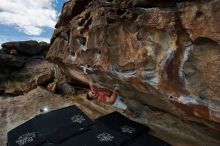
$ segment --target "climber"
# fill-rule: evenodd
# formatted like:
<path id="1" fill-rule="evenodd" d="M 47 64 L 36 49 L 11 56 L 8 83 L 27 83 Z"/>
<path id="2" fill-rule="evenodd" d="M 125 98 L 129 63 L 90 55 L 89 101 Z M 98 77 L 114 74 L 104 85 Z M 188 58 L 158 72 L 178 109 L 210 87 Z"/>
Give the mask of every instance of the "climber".
<path id="1" fill-rule="evenodd" d="M 126 104 L 123 101 L 125 98 L 121 96 L 116 94 L 116 92 L 118 88 L 116 86 L 113 91 L 113 92 L 105 88 L 99 88 L 94 85 L 90 84 L 90 90 L 87 94 L 87 98 L 88 100 L 92 100 L 96 99 L 99 103 L 104 103 L 109 104 L 116 108 L 123 110 L 126 114 L 131 115 L 132 113 L 128 108 Z"/>

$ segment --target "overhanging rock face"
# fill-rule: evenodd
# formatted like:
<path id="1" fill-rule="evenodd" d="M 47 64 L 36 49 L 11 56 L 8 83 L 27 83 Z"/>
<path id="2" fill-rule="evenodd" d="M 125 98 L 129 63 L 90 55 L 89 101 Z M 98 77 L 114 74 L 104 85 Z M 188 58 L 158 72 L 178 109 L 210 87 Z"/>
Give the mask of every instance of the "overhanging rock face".
<path id="1" fill-rule="evenodd" d="M 90 80 L 108 88 L 113 89 L 115 84 L 119 85 L 120 93 L 130 99 L 138 101 L 141 105 L 147 105 L 175 115 L 183 119 L 192 121 L 203 124 L 217 131 L 220 131 L 220 42 L 220 33 L 219 29 L 220 23 L 219 17 L 220 13 L 220 0 L 208 0 L 193 1 L 181 0 L 163 2 L 134 0 L 135 1 L 124 0 L 120 1 L 112 0 L 93 1 L 89 0 L 69 0 L 64 6 L 59 20 L 51 40 L 51 46 L 47 56 L 48 60 L 57 64 L 62 68 L 63 72 L 68 76 L 86 83 Z"/>

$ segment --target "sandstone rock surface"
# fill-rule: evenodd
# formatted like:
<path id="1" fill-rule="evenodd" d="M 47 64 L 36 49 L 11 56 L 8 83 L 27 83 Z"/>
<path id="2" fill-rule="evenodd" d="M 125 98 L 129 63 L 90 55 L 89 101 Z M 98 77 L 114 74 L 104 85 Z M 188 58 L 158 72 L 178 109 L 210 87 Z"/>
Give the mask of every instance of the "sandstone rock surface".
<path id="1" fill-rule="evenodd" d="M 217 132 L 216 136 L 220 135 L 220 99 L 219 84 L 220 78 L 219 74 L 220 70 L 220 42 L 219 30 L 220 0 L 199 0 L 195 1 L 185 0 L 165 1 L 161 2 L 148 0 L 144 1 L 140 0 L 125 0 L 119 1 L 115 0 L 111 0 L 96 1 L 86 0 L 82 2 L 78 0 L 69 0 L 64 6 L 59 20 L 51 40 L 51 45 L 47 57 L 49 61 L 56 63 L 67 76 L 81 81 L 86 84 L 90 81 L 113 90 L 115 84 L 119 85 L 121 95 L 125 96 L 129 99 L 136 101 L 139 105 L 146 105 L 176 116 L 183 120 L 201 124 L 210 130 Z"/>
<path id="2" fill-rule="evenodd" d="M 180 14 L 181 21 L 188 34 L 189 34 L 192 40 L 194 40 L 200 37 L 205 37 L 218 42 L 220 41 L 220 27 L 219 29 L 220 21 L 219 19 L 220 15 L 220 1 L 218 0 L 201 0 L 200 2 L 196 1 L 194 2 L 190 2 L 182 3 L 178 4 L 178 10 Z"/>

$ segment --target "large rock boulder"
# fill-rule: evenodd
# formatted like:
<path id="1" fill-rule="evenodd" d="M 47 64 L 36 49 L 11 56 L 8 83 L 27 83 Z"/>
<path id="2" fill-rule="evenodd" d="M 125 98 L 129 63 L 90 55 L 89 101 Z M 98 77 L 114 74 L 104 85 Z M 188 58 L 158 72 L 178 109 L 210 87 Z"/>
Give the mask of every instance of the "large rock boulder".
<path id="1" fill-rule="evenodd" d="M 34 76 L 24 84 L 23 90 L 24 92 L 28 92 L 36 88 L 38 87 L 36 86 L 47 86 L 49 83 L 53 82 L 54 78 L 54 76 L 53 72 L 43 72 L 39 74 L 35 76 Z"/>
<path id="2" fill-rule="evenodd" d="M 0 61 L 1 71 L 4 70 L 4 66 L 6 68 L 17 68 L 15 69 L 23 67 L 24 63 L 25 63 L 24 61 L 24 57 L 16 57 L 12 55 L 6 54 L 0 54 Z"/>
<path id="3" fill-rule="evenodd" d="M 7 96 L 12 97 L 18 96 L 23 94 L 23 93 L 21 89 L 13 88 L 9 88 L 11 89 L 7 89 L 5 90 L 3 95 L 7 97 Z"/>
<path id="4" fill-rule="evenodd" d="M 14 49 L 14 50 L 18 50 L 17 51 L 26 55 L 34 55 L 40 52 L 41 50 L 42 52 L 43 47 L 40 47 L 42 46 L 36 41 L 20 41 L 18 42 L 10 42 L 4 43 L 2 44 L 2 48 L 9 52 Z M 42 45 L 43 46 L 43 43 Z"/>
<path id="5" fill-rule="evenodd" d="M 113 89 L 116 84 L 119 85 L 121 95 L 125 96 L 129 99 L 136 101 L 141 105 L 146 105 L 166 112 L 175 115 L 184 120 L 187 120 L 204 125 L 215 131 L 220 131 L 220 101 L 219 82 L 220 62 L 219 27 L 219 9 L 220 5 L 219 0 L 200 0 L 191 2 L 186 0 L 164 1 L 123 0 L 121 1 L 111 0 L 85 2 L 80 5 L 78 0 L 69 0 L 64 6 L 59 20 L 51 40 L 51 46 L 47 56 L 48 60 L 59 65 L 62 71 L 68 76 L 75 80 L 79 80 L 87 84 L 91 81 L 110 89 Z"/>
<path id="6" fill-rule="evenodd" d="M 75 88 L 71 86 L 71 85 L 64 81 L 60 81 L 58 82 L 57 83 L 56 91 L 58 94 L 65 95 L 74 95 L 76 92 Z"/>
<path id="7" fill-rule="evenodd" d="M 30 58 L 28 59 L 27 59 L 23 67 L 19 69 L 15 70 L 17 71 L 11 73 L 10 75 L 10 79 L 14 80 L 12 79 L 20 80 L 24 81 L 40 74 L 43 73 L 49 72 L 53 70 L 53 65 L 47 61 L 43 58 Z"/>
<path id="8" fill-rule="evenodd" d="M 23 67 L 25 63 L 25 58 L 20 56 L 21 57 L 17 57 L 9 54 L 0 53 L 0 82 L 2 82 L 8 79 L 10 75 L 11 72 L 19 69 Z"/>
<path id="9" fill-rule="evenodd" d="M 50 45 L 49 44 L 45 42 L 29 41 L 22 41 L 18 42 L 9 42 L 2 44 L 2 48 L 0 52 L 0 87 L 4 89 L 4 95 L 11 96 L 16 96 L 22 93 L 22 91 L 29 91 L 35 88 L 40 85 L 46 86 L 48 83 L 53 81 L 54 77 L 54 65 L 48 62 L 45 58 Z M 27 88 L 21 89 L 24 85 L 23 84 L 27 82 L 33 83 L 29 87 L 28 85 L 28 90 L 25 89 Z M 19 87 L 16 86 L 19 85 Z"/>

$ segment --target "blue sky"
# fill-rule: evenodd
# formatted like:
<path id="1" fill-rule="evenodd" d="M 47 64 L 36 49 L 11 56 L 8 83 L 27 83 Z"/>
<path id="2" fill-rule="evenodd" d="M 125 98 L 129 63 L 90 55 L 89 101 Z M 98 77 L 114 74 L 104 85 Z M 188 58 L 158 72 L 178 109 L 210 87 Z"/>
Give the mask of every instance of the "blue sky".
<path id="1" fill-rule="evenodd" d="M 69 1 L 67 0 L 1 0 L 0 5 L 0 44 L 1 44 L 8 41 L 31 40 L 44 41 L 50 42 L 49 41 L 54 29 L 54 25 L 56 24 L 58 17 L 59 16 L 64 2 Z"/>

